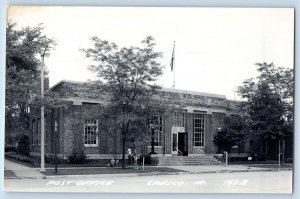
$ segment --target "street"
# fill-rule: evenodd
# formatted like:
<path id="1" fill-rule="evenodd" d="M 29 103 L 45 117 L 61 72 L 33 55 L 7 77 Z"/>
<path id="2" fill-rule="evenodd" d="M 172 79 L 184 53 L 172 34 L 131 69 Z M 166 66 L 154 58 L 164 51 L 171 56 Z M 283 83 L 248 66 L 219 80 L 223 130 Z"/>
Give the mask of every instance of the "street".
<path id="1" fill-rule="evenodd" d="M 263 171 L 257 172 L 244 172 L 222 173 L 195 174 L 173 175 L 138 176 L 132 177 L 105 176 L 100 178 L 91 176 L 85 176 L 81 178 L 60 178 L 56 177 L 47 179 L 5 179 L 4 184 L 5 191 L 40 192 L 100 192 L 107 193 L 112 192 L 145 193 L 287 193 L 285 194 L 292 193 L 292 171 Z"/>

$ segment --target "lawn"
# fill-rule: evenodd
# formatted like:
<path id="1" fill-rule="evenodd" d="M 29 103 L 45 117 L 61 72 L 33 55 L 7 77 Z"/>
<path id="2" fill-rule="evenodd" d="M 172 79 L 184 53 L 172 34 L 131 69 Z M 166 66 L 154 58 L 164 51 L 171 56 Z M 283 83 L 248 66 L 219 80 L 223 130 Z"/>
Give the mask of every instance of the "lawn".
<path id="1" fill-rule="evenodd" d="M 58 174 L 57 172 L 56 174 L 54 169 L 46 169 L 46 172 L 41 172 L 47 176 L 62 175 L 84 175 L 103 174 L 114 174 L 133 173 L 151 173 L 170 172 L 186 172 L 182 170 L 165 167 L 150 167 L 146 166 L 143 172 L 142 168 L 141 166 L 138 170 L 131 168 L 127 168 L 123 169 L 118 167 L 116 168 L 105 167 L 93 168 L 58 168 Z"/>

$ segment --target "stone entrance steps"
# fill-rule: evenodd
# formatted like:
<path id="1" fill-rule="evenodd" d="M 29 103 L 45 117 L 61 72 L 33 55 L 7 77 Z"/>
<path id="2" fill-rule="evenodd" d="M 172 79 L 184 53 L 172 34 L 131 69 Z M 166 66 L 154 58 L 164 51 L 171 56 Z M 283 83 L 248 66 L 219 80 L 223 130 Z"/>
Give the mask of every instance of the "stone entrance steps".
<path id="1" fill-rule="evenodd" d="M 205 165 L 220 165 L 221 163 L 221 161 L 220 161 L 215 158 L 211 156 L 202 155 L 200 156 L 180 156 L 162 157 L 157 157 L 157 165 L 160 166 L 180 166 Z"/>

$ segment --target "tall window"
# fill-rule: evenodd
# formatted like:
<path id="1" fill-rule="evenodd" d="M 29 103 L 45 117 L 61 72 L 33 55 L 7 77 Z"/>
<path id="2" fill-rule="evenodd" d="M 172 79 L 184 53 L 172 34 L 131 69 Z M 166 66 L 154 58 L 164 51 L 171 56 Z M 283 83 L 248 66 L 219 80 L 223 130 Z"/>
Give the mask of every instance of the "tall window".
<path id="1" fill-rule="evenodd" d="M 36 125 L 35 120 L 32 120 L 32 145 L 35 145 L 36 143 L 36 138 L 37 140 L 36 133 L 37 133 L 36 130 Z"/>
<path id="2" fill-rule="evenodd" d="M 40 119 L 34 120 L 32 122 L 33 140 L 33 145 L 40 145 L 41 143 L 41 119 L 39 118 Z M 44 136 L 45 142 L 46 145 L 48 142 L 49 137 L 48 132 L 48 123 L 46 115 L 44 118 L 44 132 L 45 138 Z M 35 122 L 35 121 L 37 122 L 37 127 Z"/>
<path id="3" fill-rule="evenodd" d="M 36 141 L 36 145 L 40 145 L 41 141 L 41 119 L 38 119 L 37 122 L 37 128 Z"/>
<path id="4" fill-rule="evenodd" d="M 154 146 L 162 146 L 162 136 L 163 126 L 162 117 L 160 116 L 153 116 L 151 120 L 150 121 L 151 124 L 154 129 L 155 129 L 154 134 Z M 151 139 L 150 141 L 150 147 L 151 145 Z"/>
<path id="5" fill-rule="evenodd" d="M 187 115 L 183 112 L 177 112 L 179 113 L 175 113 L 173 116 L 173 126 L 180 127 L 185 127 L 185 115 Z"/>
<path id="6" fill-rule="evenodd" d="M 262 142 L 261 149 L 261 154 L 268 154 L 268 143 L 266 139 L 265 138 Z"/>
<path id="7" fill-rule="evenodd" d="M 44 136 L 45 142 L 44 142 L 46 146 L 48 143 L 49 136 L 48 133 L 48 123 L 47 116 L 45 116 L 44 119 L 44 132 L 45 138 Z"/>
<path id="8" fill-rule="evenodd" d="M 194 113 L 193 116 L 193 146 L 200 147 L 204 147 L 204 143 L 205 127 L 205 114 L 198 113 Z"/>
<path id="9" fill-rule="evenodd" d="M 84 127 L 84 146 L 87 147 L 94 147 L 98 146 L 98 121 L 96 120 L 89 120 L 85 122 Z"/>
<path id="10" fill-rule="evenodd" d="M 58 130 L 58 121 L 56 119 L 54 122 L 54 131 L 57 132 Z"/>

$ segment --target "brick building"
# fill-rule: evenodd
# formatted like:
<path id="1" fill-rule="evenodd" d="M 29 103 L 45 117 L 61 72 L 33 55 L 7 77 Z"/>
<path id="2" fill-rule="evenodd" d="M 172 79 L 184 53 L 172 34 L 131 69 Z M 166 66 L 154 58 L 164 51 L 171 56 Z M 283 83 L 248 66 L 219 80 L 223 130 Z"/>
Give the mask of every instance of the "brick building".
<path id="1" fill-rule="evenodd" d="M 54 131 L 57 131 L 58 149 L 58 155 L 65 158 L 74 151 L 78 152 L 83 150 L 89 158 L 107 159 L 112 157 L 117 158 L 121 158 L 122 148 L 121 136 L 119 131 L 112 132 L 99 130 L 99 122 L 96 118 L 86 120 L 83 116 L 88 114 L 94 106 L 102 102 L 107 96 L 104 94 L 93 92 L 92 88 L 86 83 L 75 82 L 71 81 L 61 81 L 52 87 L 50 90 L 59 94 L 61 98 L 65 101 L 65 106 L 55 109 L 46 111 L 45 116 L 45 150 L 46 154 L 53 154 L 55 149 L 54 145 L 55 135 Z M 235 101 L 227 100 L 225 96 L 221 95 L 205 93 L 174 89 L 167 89 L 165 88 L 161 90 L 161 97 L 168 100 L 172 103 L 182 105 L 183 110 L 170 115 L 170 117 L 156 117 L 156 122 L 158 129 L 155 133 L 154 137 L 155 145 L 154 149 L 158 156 L 170 156 L 180 153 L 185 156 L 193 156 L 201 154 L 215 154 L 217 151 L 217 146 L 213 143 L 214 136 L 217 132 L 217 129 L 223 125 L 224 119 L 228 113 L 234 111 L 239 103 Z M 31 151 L 36 152 L 40 152 L 40 115 L 38 109 L 32 109 L 32 122 Z M 148 136 L 141 140 L 137 140 L 135 144 L 139 153 L 145 154 L 150 152 L 151 148 Z M 133 143 L 127 142 L 128 146 Z"/>

